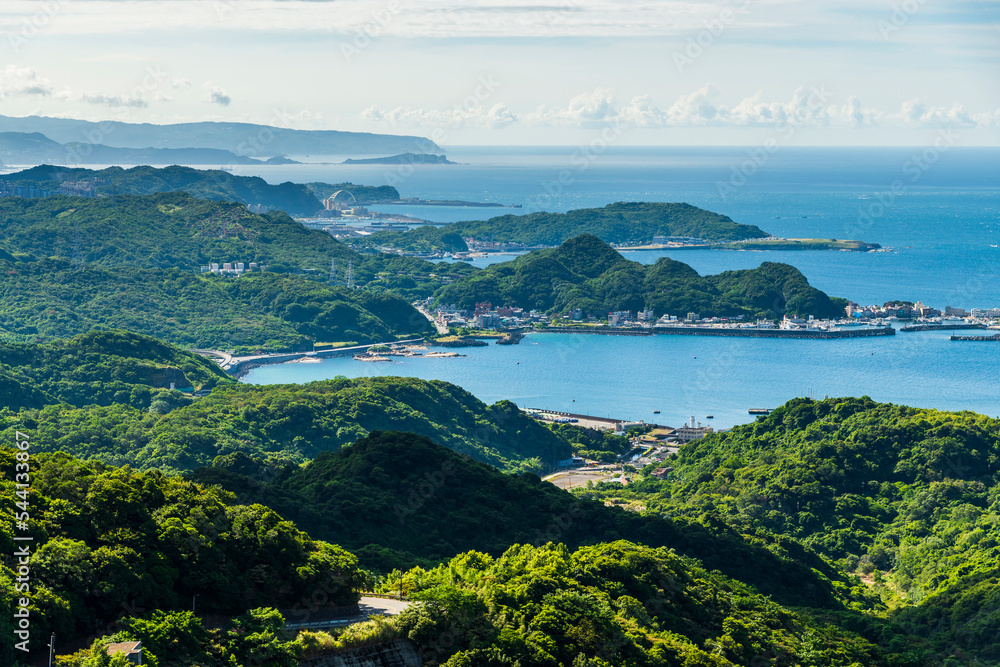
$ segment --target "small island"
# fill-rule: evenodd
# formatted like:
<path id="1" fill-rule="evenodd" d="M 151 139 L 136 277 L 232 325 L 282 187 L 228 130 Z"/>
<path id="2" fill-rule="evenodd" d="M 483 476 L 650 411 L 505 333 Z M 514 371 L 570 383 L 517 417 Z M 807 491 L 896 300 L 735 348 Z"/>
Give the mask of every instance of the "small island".
<path id="1" fill-rule="evenodd" d="M 366 158 L 351 158 L 344 160 L 342 164 L 367 164 L 400 165 L 427 164 L 434 165 L 451 165 L 458 164 L 447 159 L 445 155 L 440 155 L 421 153 L 406 153 L 402 154 L 384 157 Z"/>

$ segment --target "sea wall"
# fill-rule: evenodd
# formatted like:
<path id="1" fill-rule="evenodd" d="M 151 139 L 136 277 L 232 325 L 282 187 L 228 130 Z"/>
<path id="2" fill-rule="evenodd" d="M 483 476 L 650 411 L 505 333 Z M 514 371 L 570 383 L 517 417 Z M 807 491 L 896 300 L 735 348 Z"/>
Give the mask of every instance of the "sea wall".
<path id="1" fill-rule="evenodd" d="M 949 325 L 941 324 L 919 324 L 917 325 L 910 325 L 902 327 L 899 331 L 906 332 L 931 331 L 944 330 L 957 330 L 980 329 L 988 328 L 982 324 L 953 324 Z"/>
<path id="2" fill-rule="evenodd" d="M 654 327 L 650 329 L 574 328 L 566 327 L 550 328 L 543 330 L 548 333 L 566 333 L 600 335 L 634 336 L 667 335 L 724 336 L 737 337 L 812 339 L 832 339 L 895 335 L 896 331 L 891 327 L 852 329 L 819 330 L 754 329 L 669 326 L 671 327 Z"/>
<path id="3" fill-rule="evenodd" d="M 687 327 L 656 327 L 653 333 L 671 335 L 697 335 L 766 338 L 823 339 L 835 339 L 895 335 L 896 331 L 891 327 L 825 330 L 750 329 L 738 329 Z"/>
<path id="4" fill-rule="evenodd" d="M 422 661 L 414 645 L 407 639 L 401 639 L 389 643 L 363 647 L 310 659 L 303 660 L 299 663 L 303 667 L 421 667 Z"/>

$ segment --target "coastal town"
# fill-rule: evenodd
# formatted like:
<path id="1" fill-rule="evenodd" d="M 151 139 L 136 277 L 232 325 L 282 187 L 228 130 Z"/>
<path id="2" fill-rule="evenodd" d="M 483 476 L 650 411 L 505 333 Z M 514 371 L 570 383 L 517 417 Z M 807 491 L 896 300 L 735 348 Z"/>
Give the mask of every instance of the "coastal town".
<path id="1" fill-rule="evenodd" d="M 805 318 L 788 315 L 777 321 L 763 319 L 748 323 L 742 315 L 733 317 L 704 317 L 692 311 L 683 315 L 665 314 L 657 318 L 652 310 L 610 312 L 603 318 L 588 316 L 578 308 L 564 315 L 552 315 L 508 305 L 496 306 L 489 302 L 479 302 L 473 310 L 459 308 L 455 304 L 438 306 L 433 313 L 434 323 L 442 330 L 458 329 L 505 330 L 526 328 L 552 332 L 629 334 L 638 335 L 667 334 L 772 335 L 820 334 L 853 337 L 860 335 L 894 335 L 893 323 L 906 323 L 902 331 L 942 329 L 1000 329 L 1000 308 L 973 308 L 969 310 L 947 306 L 942 310 L 929 307 L 920 302 L 891 301 L 881 305 L 864 306 L 851 302 L 845 307 L 845 317 L 837 319 L 815 319 L 812 315 Z M 429 302 L 421 306 L 429 309 Z"/>
<path id="2" fill-rule="evenodd" d="M 555 470 L 543 478 L 561 488 L 567 489 L 604 482 L 618 483 L 627 487 L 633 476 L 648 466 L 653 466 L 651 475 L 659 479 L 673 469 L 668 465 L 669 457 L 678 452 L 681 446 L 700 439 L 716 431 L 712 426 L 704 425 L 692 415 L 688 422 L 677 428 L 643 421 L 631 421 L 531 408 L 526 408 L 524 412 L 540 422 L 558 424 L 564 423 L 601 431 L 612 431 L 614 435 L 629 438 L 629 449 L 612 460 L 601 460 L 589 459 L 575 453 L 570 458 L 556 462 Z"/>

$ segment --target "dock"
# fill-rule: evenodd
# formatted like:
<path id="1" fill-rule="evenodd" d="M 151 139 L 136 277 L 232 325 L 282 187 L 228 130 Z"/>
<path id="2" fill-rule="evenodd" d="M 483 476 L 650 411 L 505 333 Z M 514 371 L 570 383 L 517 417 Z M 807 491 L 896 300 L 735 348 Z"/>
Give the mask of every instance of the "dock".
<path id="1" fill-rule="evenodd" d="M 630 425 L 645 422 L 636 422 L 632 420 L 607 418 L 566 412 L 541 408 L 524 408 L 523 411 L 531 413 L 537 413 L 547 415 L 576 420 L 573 425 L 599 430 L 616 430 L 619 424 L 626 424 Z M 657 424 L 650 423 L 645 425 L 657 428 Z"/>
<path id="2" fill-rule="evenodd" d="M 654 326 L 649 328 L 574 327 L 549 327 L 542 330 L 546 333 L 561 333 L 626 336 L 678 335 L 800 339 L 838 339 L 896 335 L 896 330 L 892 327 L 869 327 L 857 329 L 779 329 L 697 326 Z"/>

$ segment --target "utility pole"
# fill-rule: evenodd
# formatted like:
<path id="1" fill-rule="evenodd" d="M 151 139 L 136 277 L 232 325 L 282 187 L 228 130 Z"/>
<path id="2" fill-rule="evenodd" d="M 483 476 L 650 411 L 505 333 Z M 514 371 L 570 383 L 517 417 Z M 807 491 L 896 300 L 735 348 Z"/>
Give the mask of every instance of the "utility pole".
<path id="1" fill-rule="evenodd" d="M 49 655 L 49 659 L 48 663 L 49 667 L 52 667 L 53 656 L 54 652 L 54 645 L 55 633 L 53 632 L 50 637 L 49 650 L 50 648 Z"/>
<path id="2" fill-rule="evenodd" d="M 197 598 L 199 594 L 194 594 L 192 600 L 192 613 L 195 614 L 196 610 L 196 598 Z"/>

